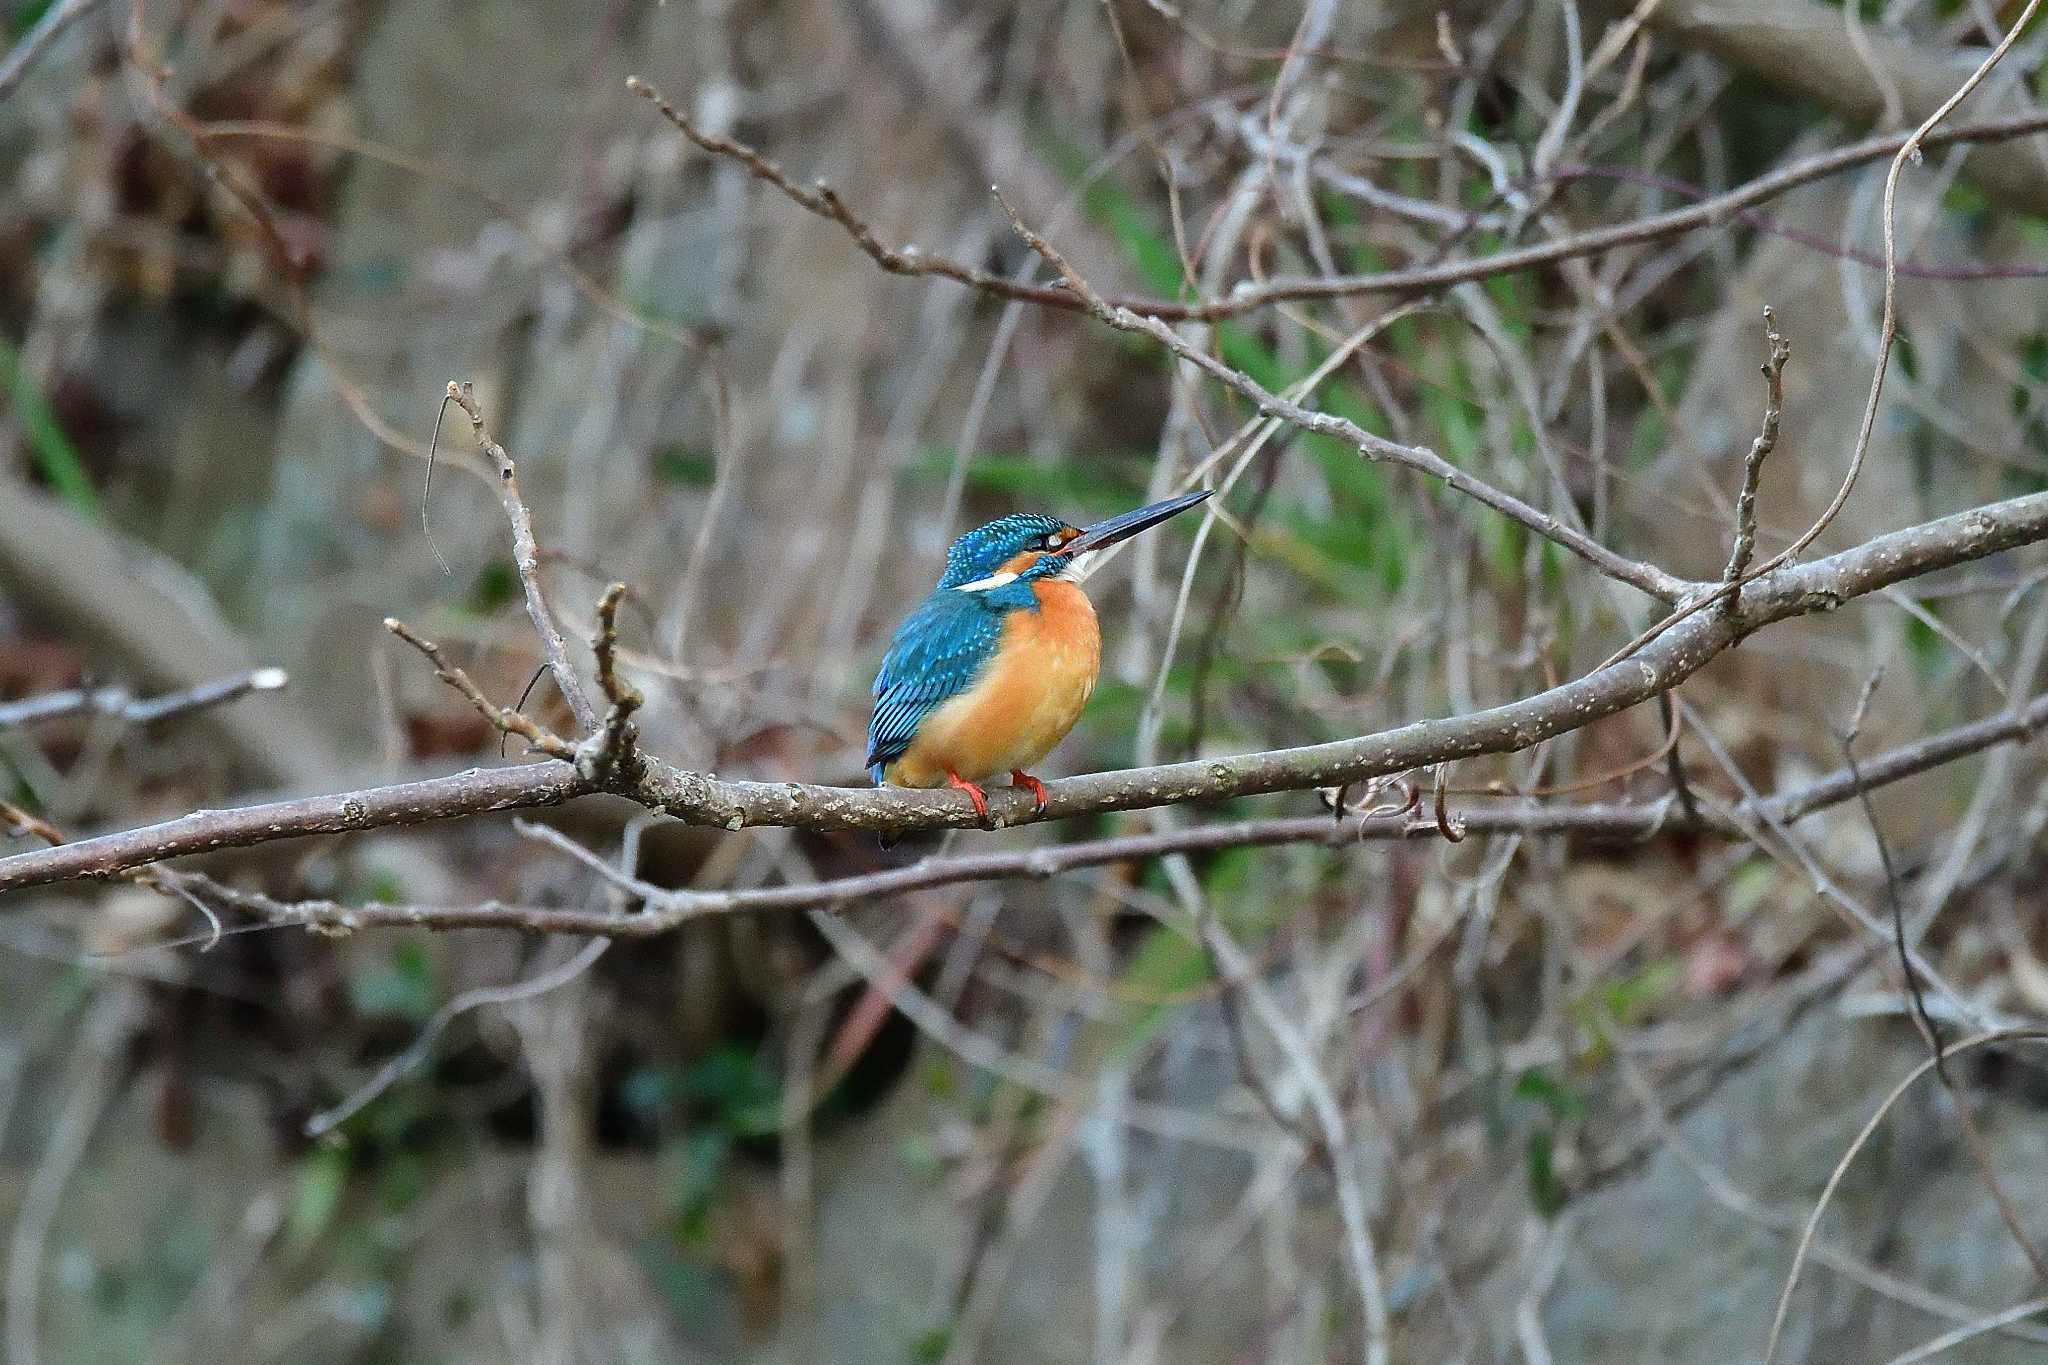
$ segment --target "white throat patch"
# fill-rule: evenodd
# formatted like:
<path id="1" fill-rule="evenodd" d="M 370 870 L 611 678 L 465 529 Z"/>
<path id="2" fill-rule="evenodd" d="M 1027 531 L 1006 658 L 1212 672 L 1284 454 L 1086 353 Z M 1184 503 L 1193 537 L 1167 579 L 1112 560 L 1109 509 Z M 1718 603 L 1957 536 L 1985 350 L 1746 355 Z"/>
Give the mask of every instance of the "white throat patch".
<path id="1" fill-rule="evenodd" d="M 1013 572 L 1000 572 L 965 584 L 957 585 L 956 590 L 964 592 L 984 592 L 1006 586 L 1016 581 L 1019 576 Z"/>

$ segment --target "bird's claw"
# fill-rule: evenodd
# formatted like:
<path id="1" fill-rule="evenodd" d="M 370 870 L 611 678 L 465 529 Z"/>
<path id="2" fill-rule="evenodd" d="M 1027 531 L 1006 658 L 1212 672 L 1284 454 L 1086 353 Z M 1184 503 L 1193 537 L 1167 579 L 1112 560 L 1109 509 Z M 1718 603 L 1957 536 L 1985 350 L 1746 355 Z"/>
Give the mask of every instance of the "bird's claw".
<path id="1" fill-rule="evenodd" d="M 979 786 L 960 777 L 955 773 L 947 771 L 947 784 L 954 789 L 964 791 L 970 799 L 982 824 L 986 826 L 990 820 L 989 812 L 984 792 Z"/>
<path id="2" fill-rule="evenodd" d="M 1046 811 L 1048 803 L 1048 793 L 1044 783 L 1034 776 L 1019 769 L 1012 769 L 1010 774 L 1012 785 L 1025 788 L 1031 792 L 1033 797 L 1035 814 L 1042 816 Z"/>

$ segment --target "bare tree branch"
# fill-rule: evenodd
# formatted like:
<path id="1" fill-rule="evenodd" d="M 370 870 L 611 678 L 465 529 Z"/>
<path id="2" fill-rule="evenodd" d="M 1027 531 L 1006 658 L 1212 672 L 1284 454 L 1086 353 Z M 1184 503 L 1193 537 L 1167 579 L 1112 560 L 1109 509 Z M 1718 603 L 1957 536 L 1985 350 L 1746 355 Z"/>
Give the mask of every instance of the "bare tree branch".
<path id="1" fill-rule="evenodd" d="M 399 926 L 442 929 L 512 927 L 533 931 L 638 936 L 666 933 L 694 916 L 817 908 L 963 882 L 1058 875 L 1075 869 L 1230 848 L 1314 844 L 1337 848 L 1363 841 L 1440 837 L 1437 820 L 1406 807 L 1331 820 L 1323 816 L 1214 824 L 1044 848 L 931 859 L 906 867 L 809 884 L 735 891 L 675 891 L 636 882 L 630 887 L 654 913 L 607 913 L 491 902 L 467 906 L 352 906 L 330 901 L 287 902 L 229 887 L 197 874 L 183 874 L 185 889 L 219 907 L 236 909 L 273 922 L 343 930 Z M 2048 694 L 2023 709 L 1969 724 L 1908 744 L 1763 802 L 1738 804 L 1735 813 L 1785 823 L 2001 743 L 2029 739 L 2048 719 Z M 1520 806 L 1469 811 L 1460 818 L 1466 832 L 1572 836 L 1611 841 L 1639 841 L 1667 832 L 1742 836 L 1742 827 L 1702 810 L 1690 814 L 1663 804 Z M 551 763 L 459 775 L 386 792 L 466 782 L 474 799 L 491 790 L 489 778 L 517 780 L 546 771 L 574 779 L 568 763 Z M 527 806 L 509 781 L 490 810 Z M 387 799 L 377 807 L 377 826 L 401 822 L 384 817 L 401 807 Z M 590 789 L 556 789 L 555 802 Z"/>
<path id="2" fill-rule="evenodd" d="M 233 701 L 254 692 L 278 690 L 288 684 L 287 674 L 280 668 L 259 668 L 176 691 L 143 698 L 119 684 L 48 693 L 0 705 L 0 730 L 13 729 L 40 722 L 86 713 L 110 717 L 132 725 L 144 725 Z"/>
<path id="3" fill-rule="evenodd" d="M 62 846 L 70 855 L 63 870 L 44 877 L 20 863 L 28 854 L 0 859 L 0 869 L 29 875 L 21 880 L 8 879 L 4 889 L 83 877 L 105 877 L 168 858 L 313 834 L 338 833 L 428 822 L 488 812 L 552 805 L 593 791 L 567 762 L 552 762 L 493 769 L 474 769 L 448 776 L 359 791 L 218 811 L 197 811 L 178 819 L 116 835 L 82 839 Z"/>
<path id="4" fill-rule="evenodd" d="M 101 0 L 59 0 L 45 11 L 28 32 L 20 37 L 0 55 L 0 101 L 4 101 L 52 44 L 76 21 L 98 6 Z"/>
<path id="5" fill-rule="evenodd" d="M 1998 65 L 2038 10 L 2042 0 L 2029 0 L 2004 36 L 1954 92 L 1899 144 L 1889 164 L 1883 188 L 1881 215 L 1883 246 L 1883 297 L 1876 358 L 1861 421 L 1844 474 L 1827 506 L 1797 538 L 1749 573 L 1749 577 L 1735 576 L 1705 597 L 1694 599 L 1643 632 L 1609 660 L 1610 664 L 1630 656 L 1647 641 L 1721 597 L 1736 598 L 1745 583 L 1794 560 L 1818 540 L 1843 509 L 1858 482 L 1869 451 L 1892 352 L 1898 333 L 1897 287 L 1896 192 L 1906 162 L 1919 162 L 1937 127 Z"/>
<path id="6" fill-rule="evenodd" d="M 1261 412 L 1302 430 L 1330 436 L 1356 448 L 1368 460 L 1393 462 L 1429 475 L 1574 553 L 1606 575 L 1670 604 L 1679 601 L 1698 586 L 1647 563 L 1628 559 L 1603 546 L 1582 531 L 1455 466 L 1430 449 L 1387 440 L 1338 415 L 1314 411 L 1263 387 L 1247 375 L 1195 346 L 1163 321 L 1111 304 L 1100 296 L 1047 240 L 1024 224 L 1006 201 L 1001 202 L 1019 236 L 1059 272 L 1090 315 L 1118 330 L 1146 335 L 1253 403 Z"/>
<path id="7" fill-rule="evenodd" d="M 2048 494 L 2035 492 L 1885 535 L 1828 558 L 1781 568 L 1752 583 L 1737 613 L 1695 613 L 1628 660 L 1509 704 L 1323 744 L 1071 777 L 1047 784 L 1047 806 L 1036 812 L 1030 794 L 1005 788 L 987 796 L 996 822 L 1005 824 L 1341 785 L 1483 754 L 1516 752 L 1667 692 L 1743 637 L 1777 621 L 1834 608 L 1885 586 L 2048 538 Z M 638 780 L 603 786 L 567 762 L 491 770 L 340 795 L 194 814 L 153 826 L 0 859 L 0 891 L 117 872 L 162 859 L 308 834 L 333 833 L 559 803 L 574 796 L 609 791 L 686 822 L 735 829 L 760 825 L 902 834 L 924 829 L 980 827 L 968 798 L 952 792 L 849 788 L 724 780 L 648 758 Z"/>
<path id="8" fill-rule="evenodd" d="M 461 668 L 450 663 L 436 643 L 419 635 L 403 622 L 395 618 L 386 618 L 384 624 L 387 630 L 423 654 L 433 666 L 438 678 L 463 696 L 484 719 L 500 732 L 521 737 L 536 751 L 567 761 L 574 761 L 577 752 L 576 747 L 535 722 L 515 708 L 502 707 L 491 701 Z"/>
<path id="9" fill-rule="evenodd" d="M 1788 341 L 1778 332 L 1774 311 L 1766 305 L 1764 319 L 1768 355 L 1761 368 L 1766 382 L 1766 402 L 1760 429 L 1747 454 L 1735 511 L 1735 531 L 1729 560 L 1721 579 L 1731 589 L 1721 609 L 1733 612 L 1740 600 L 1740 583 L 1754 554 L 1756 531 L 1755 502 L 1764 462 L 1777 445 L 1783 406 L 1783 371 L 1791 355 Z"/>
<path id="10" fill-rule="evenodd" d="M 1920 1063 L 1891 1089 L 1841 1156 L 1805 1224 L 1777 1306 L 1763 1359 L 1765 1365 L 1775 1362 L 1794 1293 L 1815 1238 L 1821 1218 L 1848 1169 L 1889 1112 L 1912 1084 L 1936 1066 L 1932 1056 Z M 2040 1043 L 2048 1040 L 2048 1031 L 2036 1028 L 2018 1028 L 1980 1033 L 1960 1041 L 1948 1050 L 1951 1057 L 1991 1044 L 2014 1042 Z"/>
<path id="11" fill-rule="evenodd" d="M 1313 277 L 1278 276 L 1234 289 L 1227 298 L 1180 301 L 1141 296 L 1115 296 L 1106 300 L 1111 307 L 1162 321 L 1214 321 L 1245 315 L 1279 303 L 1424 293 L 1724 224 L 1740 211 L 1771 200 L 1799 186 L 1896 155 L 1913 137 L 1903 133 L 1874 137 L 1799 160 L 1733 189 L 1669 212 L 1478 258 L 1368 274 Z M 705 151 L 732 159 L 806 210 L 841 225 L 868 256 L 890 274 L 947 278 L 989 295 L 1067 311 L 1087 311 L 1087 303 L 1062 284 L 1029 284 L 929 253 L 887 247 L 831 187 L 819 181 L 809 190 L 791 180 L 780 166 L 743 142 L 707 133 L 669 103 L 643 78 L 629 77 L 628 89 L 652 102 L 686 138 Z M 1923 150 L 1958 144 L 2002 143 L 2048 130 L 2048 111 L 1939 129 L 1917 140 Z"/>
<path id="12" fill-rule="evenodd" d="M 642 694 L 617 673 L 617 610 L 627 591 L 625 583 L 615 582 L 610 585 L 598 604 L 598 627 L 593 643 L 599 687 L 609 704 L 601 726 L 593 730 L 574 756 L 580 770 L 600 785 L 635 781 L 644 770 L 637 746 L 637 730 L 631 718 L 645 702 Z"/>
<path id="13" fill-rule="evenodd" d="M 540 553 L 532 528 L 531 515 L 519 491 L 514 463 L 503 447 L 490 437 L 481 411 L 469 387 L 451 382 L 447 387 L 447 399 L 458 404 L 469 417 L 476 445 L 495 471 L 500 495 L 513 535 L 516 568 L 529 617 L 542 644 L 545 658 L 580 732 L 588 733 L 597 728 L 598 718 L 567 655 L 566 644 L 545 601 L 539 578 Z"/>

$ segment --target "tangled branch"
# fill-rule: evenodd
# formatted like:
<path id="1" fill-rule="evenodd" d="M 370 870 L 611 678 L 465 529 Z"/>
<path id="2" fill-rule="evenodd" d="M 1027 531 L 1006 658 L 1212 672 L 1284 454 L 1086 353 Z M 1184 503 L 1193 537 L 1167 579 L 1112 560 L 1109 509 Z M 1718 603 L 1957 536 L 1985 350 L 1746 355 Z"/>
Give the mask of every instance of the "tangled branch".
<path id="1" fill-rule="evenodd" d="M 1309 277 L 1277 276 L 1234 288 L 1227 297 L 1182 301 L 1143 296 L 1114 296 L 1109 306 L 1163 322 L 1212 322 L 1239 317 L 1281 304 L 1349 298 L 1408 296 L 1556 264 L 1724 224 L 1743 211 L 1779 197 L 1795 188 L 1898 155 L 1911 145 L 1927 151 L 1945 146 L 1997 144 L 2048 131 L 2048 112 L 2036 112 L 1924 132 L 1884 134 L 1806 157 L 1727 191 L 1663 213 L 1478 257 L 1364 274 Z M 799 186 L 778 164 L 749 145 L 702 129 L 642 77 L 628 77 L 628 90 L 652 102 L 683 136 L 705 152 L 735 161 L 803 209 L 840 226 L 877 265 L 891 274 L 946 278 L 993 297 L 1066 311 L 1089 311 L 1089 304 L 1063 283 L 1023 282 L 932 253 L 889 247 L 828 183 Z"/>
<path id="2" fill-rule="evenodd" d="M 1344 785 L 1486 754 L 1514 753 L 1665 694 L 1740 640 L 1776 622 L 1830 610 L 1891 585 L 2048 538 L 2048 494 L 2035 492 L 1878 537 L 1828 558 L 1782 567 L 1751 583 L 1736 611 L 1694 613 L 1627 660 L 1508 704 L 1334 742 L 1077 776 L 1049 782 L 1042 814 L 1027 793 L 1005 789 L 988 793 L 991 816 L 1002 825 Z M 638 771 L 558 760 L 222 811 L 202 811 L 160 824 L 0 858 L 0 891 L 112 874 L 162 860 L 308 835 L 350 832 L 551 805 L 604 791 L 687 823 L 736 830 L 755 825 L 894 834 L 980 826 L 972 804 L 961 793 L 725 780 L 646 756 Z"/>

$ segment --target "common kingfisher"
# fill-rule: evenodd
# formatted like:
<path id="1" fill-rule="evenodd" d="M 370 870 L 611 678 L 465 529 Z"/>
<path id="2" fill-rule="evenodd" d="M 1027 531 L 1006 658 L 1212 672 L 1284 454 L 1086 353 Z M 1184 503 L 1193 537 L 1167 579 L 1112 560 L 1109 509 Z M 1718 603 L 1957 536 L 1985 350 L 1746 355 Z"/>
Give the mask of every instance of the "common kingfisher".
<path id="1" fill-rule="evenodd" d="M 1007 770 L 1013 785 L 1031 790 L 1037 810 L 1046 808 L 1046 788 L 1026 770 L 1045 757 L 1074 726 L 1098 679 L 1100 636 L 1096 614 L 1074 575 L 1084 556 L 1136 535 L 1209 498 L 1211 489 L 1170 498 L 1081 529 L 1046 514 L 1015 513 L 984 525 L 953 542 L 938 586 L 896 631 L 875 682 L 867 764 L 875 782 L 922 789 L 944 785 L 966 792 L 982 820 L 989 818 L 982 782 Z"/>

